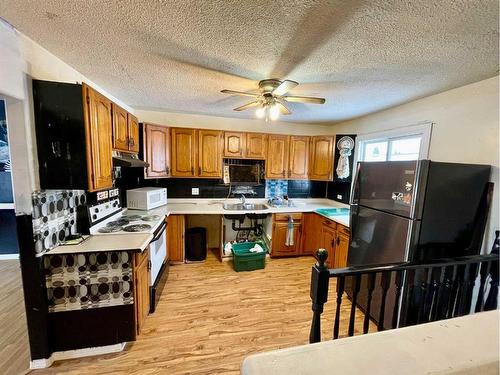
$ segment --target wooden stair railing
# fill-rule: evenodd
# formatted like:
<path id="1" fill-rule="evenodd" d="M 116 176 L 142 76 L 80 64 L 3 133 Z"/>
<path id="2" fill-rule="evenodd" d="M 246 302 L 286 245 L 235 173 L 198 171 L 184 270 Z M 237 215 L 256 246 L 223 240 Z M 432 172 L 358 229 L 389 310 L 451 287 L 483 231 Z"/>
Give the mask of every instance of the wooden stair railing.
<path id="1" fill-rule="evenodd" d="M 341 305 L 346 288 L 346 283 L 350 282 L 351 304 L 348 328 L 348 336 L 353 336 L 355 329 L 355 320 L 359 294 L 363 284 L 366 291 L 366 298 L 364 306 L 363 334 L 368 333 L 370 317 L 378 316 L 377 331 L 385 330 L 386 314 L 390 314 L 390 329 L 456 317 L 486 310 L 497 309 L 499 254 L 495 247 L 491 254 L 436 260 L 426 264 L 404 263 L 366 267 L 352 267 L 337 269 L 328 269 L 326 262 L 328 254 L 325 249 L 320 249 L 316 252 L 317 262 L 312 268 L 310 293 L 313 313 L 309 340 L 311 344 L 321 341 L 321 316 L 324 306 L 328 299 L 329 279 L 336 278 L 336 304 L 333 328 L 333 340 L 339 337 Z M 379 311 L 372 311 L 374 291 L 379 287 L 380 305 Z M 395 303 L 391 311 L 387 311 L 386 300 L 392 292 Z M 473 293 L 478 275 L 479 279 L 477 298 L 474 303 Z M 498 246 L 498 231 L 495 244 Z"/>

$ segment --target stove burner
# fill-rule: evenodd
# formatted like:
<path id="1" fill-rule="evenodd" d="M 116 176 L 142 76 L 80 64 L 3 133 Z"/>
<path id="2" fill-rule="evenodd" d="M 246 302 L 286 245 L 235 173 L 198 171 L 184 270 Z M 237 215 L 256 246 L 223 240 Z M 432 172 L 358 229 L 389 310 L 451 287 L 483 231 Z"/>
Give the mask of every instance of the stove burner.
<path id="1" fill-rule="evenodd" d="M 128 225 L 130 222 L 131 221 L 127 218 L 118 218 L 117 220 L 107 223 L 107 226 L 111 226 L 111 227 L 115 226 L 119 226 Z"/>
<path id="2" fill-rule="evenodd" d="M 146 215 L 148 216 L 144 216 L 143 215 L 142 220 L 147 222 L 150 221 L 155 221 L 160 219 L 160 216 L 158 215 Z"/>
<path id="3" fill-rule="evenodd" d="M 127 219 L 130 221 L 134 221 L 141 220 L 141 216 L 140 215 L 134 214 L 135 215 L 130 215 L 126 216 L 126 220 Z"/>
<path id="4" fill-rule="evenodd" d="M 99 229 L 98 230 L 99 233 L 112 233 L 121 231 L 123 229 L 122 226 L 117 225 L 113 226 L 109 226 L 109 224 L 108 222 L 108 226 L 104 227 L 103 227 Z"/>
<path id="5" fill-rule="evenodd" d="M 124 231 L 129 232 L 140 232 L 149 230 L 152 228 L 151 225 L 147 224 L 133 224 L 135 225 L 130 225 L 123 228 Z"/>

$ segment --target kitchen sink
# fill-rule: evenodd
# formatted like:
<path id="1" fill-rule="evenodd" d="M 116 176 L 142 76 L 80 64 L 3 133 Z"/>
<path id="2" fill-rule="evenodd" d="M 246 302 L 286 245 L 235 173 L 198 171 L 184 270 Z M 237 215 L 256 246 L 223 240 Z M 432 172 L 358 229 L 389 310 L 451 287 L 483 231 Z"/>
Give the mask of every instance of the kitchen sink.
<path id="1" fill-rule="evenodd" d="M 224 203 L 223 205 L 223 209 L 228 210 L 244 211 L 251 210 L 263 210 L 268 209 L 268 206 L 264 204 L 259 204 L 247 203 L 241 204 L 243 203 L 238 203 L 234 204 Z"/>

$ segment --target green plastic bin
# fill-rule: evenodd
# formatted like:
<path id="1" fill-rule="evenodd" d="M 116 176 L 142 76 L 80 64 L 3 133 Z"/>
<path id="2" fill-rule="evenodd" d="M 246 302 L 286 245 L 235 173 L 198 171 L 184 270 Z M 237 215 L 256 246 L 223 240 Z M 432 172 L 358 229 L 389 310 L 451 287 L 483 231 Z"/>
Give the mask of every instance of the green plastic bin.
<path id="1" fill-rule="evenodd" d="M 267 247 L 263 242 L 259 241 L 255 242 L 248 242 L 233 244 L 232 247 L 234 267 L 235 271 L 239 272 L 244 271 L 251 271 L 259 269 L 264 269 L 266 261 Z M 257 243 L 266 251 L 259 253 L 254 253 L 249 251 Z"/>

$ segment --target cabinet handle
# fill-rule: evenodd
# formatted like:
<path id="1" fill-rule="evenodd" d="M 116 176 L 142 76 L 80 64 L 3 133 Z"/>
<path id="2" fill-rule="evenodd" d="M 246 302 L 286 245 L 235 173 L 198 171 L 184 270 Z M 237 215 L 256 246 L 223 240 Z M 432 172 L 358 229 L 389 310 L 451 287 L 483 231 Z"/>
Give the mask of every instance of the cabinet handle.
<path id="1" fill-rule="evenodd" d="M 335 239 L 332 239 L 331 244 L 332 247 L 336 246 L 335 245 Z"/>
<path id="2" fill-rule="evenodd" d="M 336 243 L 337 247 L 340 243 L 340 237 L 337 237 Z"/>
<path id="3" fill-rule="evenodd" d="M 170 170 L 168 166 L 166 168 L 166 174 L 169 175 L 170 174 Z"/>
<path id="4" fill-rule="evenodd" d="M 282 176 L 285 177 L 285 170 L 282 171 Z"/>
<path id="5" fill-rule="evenodd" d="M 194 175 L 194 167 L 191 167 L 191 174 Z"/>
<path id="6" fill-rule="evenodd" d="M 201 175 L 202 171 L 201 173 L 201 167 L 198 167 L 198 175 Z"/>

